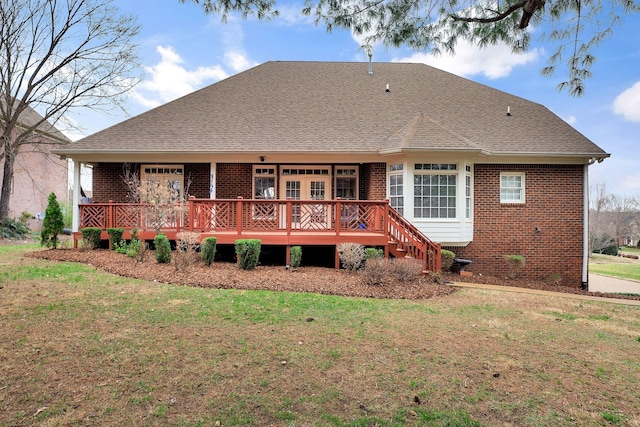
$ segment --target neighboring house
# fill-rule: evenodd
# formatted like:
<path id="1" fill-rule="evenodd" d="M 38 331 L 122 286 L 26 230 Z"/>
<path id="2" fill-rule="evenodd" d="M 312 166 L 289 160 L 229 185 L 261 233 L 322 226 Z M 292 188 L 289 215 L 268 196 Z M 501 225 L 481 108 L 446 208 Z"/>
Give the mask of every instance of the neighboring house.
<path id="1" fill-rule="evenodd" d="M 272 231 L 282 238 L 265 237 L 263 244 L 296 244 L 290 238 L 304 217 L 324 200 L 344 200 L 361 223 L 351 228 L 344 206 L 324 205 L 334 216 L 309 214 L 305 217 L 322 221 L 341 238 L 375 245 L 395 239 L 393 230 L 381 240 L 366 239 L 364 231 L 377 231 L 395 213 L 381 214 L 389 204 L 428 238 L 455 252 L 457 257 L 473 260 L 468 271 L 498 275 L 506 274 L 505 254 L 518 254 L 527 257 L 522 276 L 540 279 L 561 277 L 565 284 L 580 286 L 587 282 L 588 229 L 587 224 L 588 165 L 609 155 L 543 106 L 422 64 L 382 63 L 268 62 L 123 122 L 55 151 L 80 163 L 93 164 L 93 211 L 108 201 L 127 202 L 127 190 L 122 178 L 125 165 L 145 176 L 163 180 L 183 192 L 188 181 L 188 195 L 201 199 L 314 200 L 305 206 L 276 204 L 260 212 L 257 203 L 234 227 L 271 219 Z M 197 205 L 188 213 L 189 227 L 223 239 L 226 228 L 217 217 L 235 205 L 211 204 L 207 209 L 207 226 L 202 225 L 203 206 Z M 85 205 L 75 227 L 90 225 L 89 210 Z M 317 234 L 302 243 L 336 244 Z M 281 217 L 286 213 L 293 224 L 284 224 Z M 337 208 L 342 212 L 340 224 L 335 220 Z M 355 232 L 359 225 L 363 232 L 360 241 Z M 345 236 L 339 233 L 346 228 L 353 234 Z M 369 206 L 362 200 L 383 202 Z M 410 252 L 411 243 L 402 246 Z"/>
<path id="2" fill-rule="evenodd" d="M 618 211 L 620 212 L 602 211 L 598 212 L 591 209 L 590 214 L 590 223 L 593 233 L 601 237 L 608 236 L 620 246 L 636 246 L 640 236 L 640 212 L 634 211 Z"/>
<path id="3" fill-rule="evenodd" d="M 26 212 L 37 218 L 30 221 L 30 227 L 35 230 L 39 229 L 46 210 L 49 194 L 55 193 L 59 203 L 65 203 L 68 198 L 69 191 L 68 164 L 67 160 L 51 153 L 52 149 L 64 147 L 70 141 L 63 133 L 47 122 L 44 122 L 37 127 L 33 134 L 33 143 L 22 145 L 18 154 L 15 159 L 13 179 L 11 183 L 11 194 L 9 206 L 9 217 L 21 217 L 22 212 Z M 41 115 L 28 106 L 21 118 L 20 126 L 22 129 L 34 126 L 43 119 Z M 5 167 L 3 158 L 0 162 L 0 168 Z M 0 183 L 3 178 L 0 173 Z M 0 119 L 0 128 L 3 123 Z"/>

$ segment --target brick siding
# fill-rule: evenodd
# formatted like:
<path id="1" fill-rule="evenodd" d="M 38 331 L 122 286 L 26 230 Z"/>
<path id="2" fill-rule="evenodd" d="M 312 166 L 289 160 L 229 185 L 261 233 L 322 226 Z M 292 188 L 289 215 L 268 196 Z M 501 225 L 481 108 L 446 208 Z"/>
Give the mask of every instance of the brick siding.
<path id="1" fill-rule="evenodd" d="M 521 274 L 522 277 L 545 280 L 560 279 L 564 285 L 581 286 L 582 273 L 583 237 L 583 165 L 505 165 L 475 164 L 474 169 L 474 239 L 466 248 L 456 247 L 446 248 L 455 252 L 457 257 L 470 259 L 474 262 L 466 269 L 474 272 L 502 276 L 507 275 L 507 267 L 503 257 L 507 254 L 518 254 L 526 257 L 526 264 Z M 500 172 L 525 172 L 525 204 L 500 204 Z M 541 230 L 536 232 L 536 226 Z"/>
<path id="2" fill-rule="evenodd" d="M 361 183 L 361 199 L 368 200 L 384 200 L 386 197 L 386 163 L 371 163 L 363 165 L 361 169 L 361 174 L 360 179 Z M 365 188 L 362 188 L 363 183 Z"/>
<path id="3" fill-rule="evenodd" d="M 110 200 L 119 203 L 125 203 L 130 202 L 127 189 L 123 179 L 125 167 L 125 163 L 99 163 L 93 167 L 93 203 L 106 203 Z M 193 196 L 197 198 L 209 198 L 209 185 L 210 163 L 203 163 L 201 164 L 184 164 L 184 184 L 189 196 Z M 132 172 L 140 172 L 140 164 L 131 163 L 128 166 Z"/>
<path id="4" fill-rule="evenodd" d="M 231 199 L 239 197 L 248 198 L 252 198 L 252 164 L 224 163 L 218 163 L 216 169 L 216 198 L 221 199 Z"/>

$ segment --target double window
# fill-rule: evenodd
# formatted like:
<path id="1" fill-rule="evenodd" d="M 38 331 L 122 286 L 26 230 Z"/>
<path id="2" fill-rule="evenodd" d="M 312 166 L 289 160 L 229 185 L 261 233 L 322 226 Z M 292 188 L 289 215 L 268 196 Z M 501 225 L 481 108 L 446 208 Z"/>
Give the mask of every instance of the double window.
<path id="1" fill-rule="evenodd" d="M 445 219 L 452 218 L 456 218 L 457 171 L 457 164 L 415 164 L 414 173 L 414 217 L 427 219 L 434 218 Z"/>

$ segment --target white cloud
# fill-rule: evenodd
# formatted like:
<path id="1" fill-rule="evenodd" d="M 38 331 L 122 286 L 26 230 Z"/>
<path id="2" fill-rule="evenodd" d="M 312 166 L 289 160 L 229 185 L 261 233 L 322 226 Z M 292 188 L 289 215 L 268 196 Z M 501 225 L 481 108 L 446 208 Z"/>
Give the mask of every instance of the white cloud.
<path id="1" fill-rule="evenodd" d="M 571 115 L 565 120 L 568 124 L 572 125 L 572 126 L 576 124 L 578 120 L 575 116 Z"/>
<path id="2" fill-rule="evenodd" d="M 258 65 L 258 63 L 250 61 L 249 60 L 242 51 L 229 51 L 224 53 L 223 59 L 226 65 L 231 68 L 235 72 L 240 72 L 252 67 Z"/>
<path id="3" fill-rule="evenodd" d="M 613 103 L 613 110 L 615 114 L 623 116 L 627 120 L 633 122 L 640 122 L 640 81 L 624 91 L 616 97 Z"/>
<path id="4" fill-rule="evenodd" d="M 220 80 L 229 76 L 220 65 L 198 68 L 194 70 L 189 70 L 182 65 L 184 61 L 172 46 L 159 46 L 155 49 L 161 56 L 160 62 L 150 67 L 144 67 L 150 79 L 146 78 L 136 87 L 132 94 L 132 98 L 146 107 L 155 107 L 192 92 L 207 83 Z"/>
<path id="5" fill-rule="evenodd" d="M 478 74 L 483 74 L 491 80 L 508 76 L 514 67 L 536 61 L 544 52 L 538 48 L 524 54 L 514 54 L 507 45 L 494 45 L 481 49 L 467 42 L 459 42 L 455 49 L 455 55 L 444 54 L 437 56 L 427 53 L 415 53 L 408 57 L 392 59 L 396 62 L 417 62 L 424 63 L 460 76 L 467 77 Z"/>

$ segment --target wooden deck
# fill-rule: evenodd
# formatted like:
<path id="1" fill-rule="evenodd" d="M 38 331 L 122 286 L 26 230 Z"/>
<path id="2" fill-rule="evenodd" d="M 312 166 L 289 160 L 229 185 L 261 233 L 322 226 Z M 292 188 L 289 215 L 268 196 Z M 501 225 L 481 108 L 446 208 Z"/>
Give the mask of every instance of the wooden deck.
<path id="1" fill-rule="evenodd" d="M 240 198 L 228 200 L 191 198 L 186 204 L 165 206 L 151 204 L 99 203 L 80 205 L 80 229 L 87 227 L 97 227 L 103 230 L 102 239 L 108 240 L 107 228 L 121 228 L 125 230 L 124 239 L 130 239 L 132 229 L 136 229 L 139 237 L 145 240 L 152 240 L 158 232 L 165 234 L 171 240 L 176 240 L 178 232 L 187 231 L 199 233 L 201 238 L 216 237 L 219 244 L 232 244 L 239 239 L 260 239 L 264 245 L 292 246 L 296 245 L 305 246 L 336 245 L 346 242 L 354 242 L 369 246 L 383 247 L 387 256 L 410 256 L 424 261 L 426 270 L 440 271 L 440 245 L 431 241 L 388 205 L 388 201 L 306 200 L 261 200 Z M 78 232 L 74 234 L 75 246 L 82 235 Z M 336 253 L 337 268 L 339 263 Z"/>

